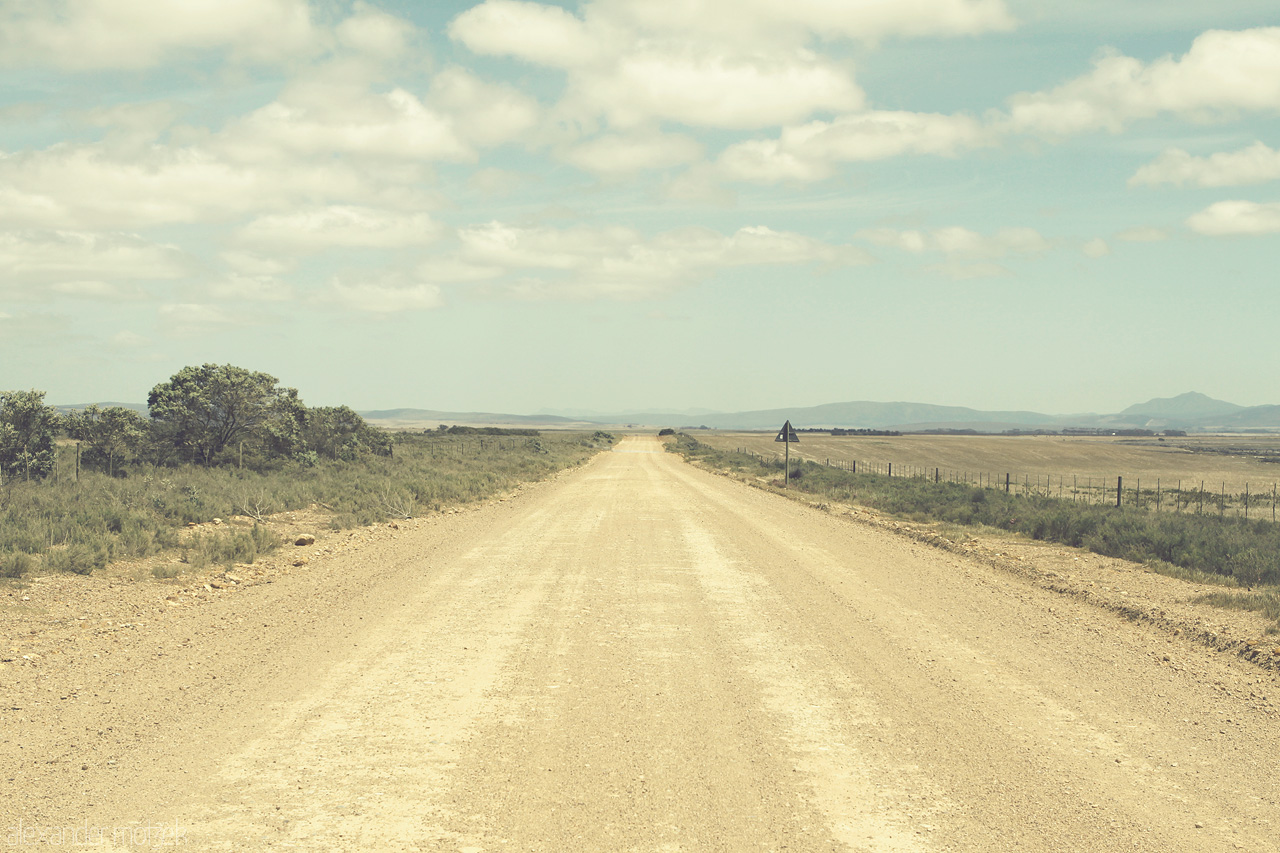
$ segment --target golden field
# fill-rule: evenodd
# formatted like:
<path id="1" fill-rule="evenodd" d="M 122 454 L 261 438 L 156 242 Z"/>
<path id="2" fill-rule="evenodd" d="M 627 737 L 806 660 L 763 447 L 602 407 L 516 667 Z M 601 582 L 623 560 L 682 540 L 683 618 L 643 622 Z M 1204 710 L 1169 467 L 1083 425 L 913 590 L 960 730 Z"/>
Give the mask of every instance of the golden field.
<path id="1" fill-rule="evenodd" d="M 1203 481 L 1205 491 L 1218 492 L 1225 486 L 1228 493 L 1240 494 L 1248 486 L 1251 493 L 1270 500 L 1273 485 L 1280 482 L 1280 463 L 1263 461 L 1268 458 L 1280 461 L 1280 436 L 1199 436 L 1158 438 L 1046 436 L 958 436 L 952 435 L 846 436 L 801 432 L 799 443 L 790 445 L 791 456 L 813 461 L 878 466 L 882 472 L 892 462 L 894 475 L 941 469 L 940 475 L 1002 483 L 1007 473 L 1014 482 L 1047 482 L 1055 493 L 1062 482 L 1069 491 L 1074 480 L 1082 489 L 1090 481 L 1096 487 L 1107 481 L 1114 490 L 1117 476 L 1124 478 L 1124 488 L 1131 489 L 1140 483 L 1144 492 L 1155 489 L 1158 481 L 1163 489 L 1198 489 Z M 724 451 L 742 447 L 758 454 L 783 456 L 783 444 L 775 442 L 774 432 L 691 431 L 697 439 Z"/>

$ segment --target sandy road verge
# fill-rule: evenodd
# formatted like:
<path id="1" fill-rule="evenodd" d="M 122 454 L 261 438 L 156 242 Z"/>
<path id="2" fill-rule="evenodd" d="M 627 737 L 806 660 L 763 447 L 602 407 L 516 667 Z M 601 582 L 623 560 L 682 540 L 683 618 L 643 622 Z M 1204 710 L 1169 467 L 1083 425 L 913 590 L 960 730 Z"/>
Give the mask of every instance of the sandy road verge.
<path id="1" fill-rule="evenodd" d="M 945 552 L 754 490 L 688 466 L 648 439 L 627 439 L 616 451 L 511 500 L 331 553 L 301 571 L 191 607 L 157 610 L 146 625 L 84 640 L 55 664 L 6 670 L 0 724 L 0 828 L 134 830 L 103 841 L 122 850 L 167 839 L 142 827 L 169 827 L 192 849 L 413 850 L 1273 850 L 1280 808 L 1274 677 L 1255 667 L 1021 580 L 964 554 Z"/>

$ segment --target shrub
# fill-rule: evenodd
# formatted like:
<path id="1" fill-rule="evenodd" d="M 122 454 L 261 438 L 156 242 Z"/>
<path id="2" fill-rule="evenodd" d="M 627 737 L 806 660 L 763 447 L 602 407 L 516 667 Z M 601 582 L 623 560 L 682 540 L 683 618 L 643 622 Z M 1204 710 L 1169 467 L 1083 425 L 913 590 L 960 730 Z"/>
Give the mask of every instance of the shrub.
<path id="1" fill-rule="evenodd" d="M 7 578 L 21 578 L 35 567 L 35 559 L 26 552 L 10 552 L 0 553 L 0 577 Z"/>
<path id="2" fill-rule="evenodd" d="M 109 551 L 104 547 L 93 547 L 84 543 L 76 543 L 69 546 L 48 551 L 45 556 L 45 566 L 53 571 L 88 575 L 95 569 L 104 567 L 108 561 Z"/>
<path id="3" fill-rule="evenodd" d="M 188 523 L 241 514 L 284 512 L 316 506 L 329 513 L 329 524 L 338 530 L 383 521 L 397 513 L 417 514 L 446 505 L 470 502 L 513 489 L 518 483 L 539 480 L 588 458 L 600 448 L 586 433 L 561 433 L 487 441 L 482 453 L 478 442 L 469 440 L 463 456 L 458 438 L 436 434 L 397 436 L 395 457 L 362 452 L 349 461 L 320 458 L 313 464 L 288 463 L 268 472 L 190 465 L 167 467 L 139 464 L 126 479 L 108 477 L 105 472 L 83 471 L 80 480 L 6 481 L 0 493 L 0 568 L 19 565 L 9 554 L 43 555 L 44 565 L 54 571 L 91 572 L 113 558 L 144 557 L 180 547 L 191 564 L 206 565 L 247 559 L 275 547 L 265 527 L 239 532 L 243 538 L 214 541 L 198 536 L 182 544 L 180 531 Z M 39 563 L 33 559 L 22 562 L 24 573 Z"/>

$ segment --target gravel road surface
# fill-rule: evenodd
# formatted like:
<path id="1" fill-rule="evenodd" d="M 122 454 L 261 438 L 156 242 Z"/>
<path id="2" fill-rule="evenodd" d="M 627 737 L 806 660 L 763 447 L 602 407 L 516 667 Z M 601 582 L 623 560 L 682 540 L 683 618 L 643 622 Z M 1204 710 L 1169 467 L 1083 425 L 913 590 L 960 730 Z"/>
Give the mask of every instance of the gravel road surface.
<path id="1" fill-rule="evenodd" d="M 334 555 L 325 563 L 196 607 L 170 608 L 161 630 L 116 633 L 42 682 L 0 681 L 0 706 L 0 848 L 45 849 L 83 830 L 102 849 L 147 849 L 177 842 L 192 850 L 418 851 L 1266 851 L 1280 850 L 1280 724 L 1272 704 L 1275 678 L 1257 667 L 1039 587 L 978 561 L 843 519 L 691 467 L 649 438 L 631 437 L 584 467 L 504 501 Z"/>

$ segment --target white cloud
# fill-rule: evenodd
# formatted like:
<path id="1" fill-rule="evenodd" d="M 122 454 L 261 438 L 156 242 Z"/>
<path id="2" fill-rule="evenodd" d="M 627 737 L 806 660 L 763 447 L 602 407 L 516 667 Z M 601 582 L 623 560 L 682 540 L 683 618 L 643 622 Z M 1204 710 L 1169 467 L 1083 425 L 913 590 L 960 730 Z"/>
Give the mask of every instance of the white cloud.
<path id="1" fill-rule="evenodd" d="M 914 254 L 941 254 L 942 261 L 926 265 L 925 270 L 959 280 L 963 280 L 1012 274 L 1011 270 L 997 262 L 1007 258 L 1035 258 L 1052 249 L 1052 244 L 1035 229 L 1024 227 L 1006 227 L 986 235 L 960 226 L 950 226 L 928 231 L 883 228 L 860 231 L 855 236 L 875 244 L 894 248 Z"/>
<path id="2" fill-rule="evenodd" d="M 421 263 L 415 270 L 415 279 L 425 283 L 452 283 L 456 284 L 482 282 L 500 277 L 505 272 L 504 268 L 496 265 L 464 260 L 456 256 L 447 255 L 433 257 Z"/>
<path id="3" fill-rule="evenodd" d="M 320 300 L 334 303 L 345 309 L 379 315 L 387 315 L 408 311 L 435 309 L 443 304 L 441 290 L 436 284 L 412 281 L 396 275 L 388 275 L 371 279 L 349 280 L 342 278 L 335 279 Z"/>
<path id="4" fill-rule="evenodd" d="M 840 37 L 872 43 L 893 36 L 960 36 L 1011 30 L 1016 25 L 1003 0 L 803 0 L 647 0 L 637 3 L 626 0 L 601 0 L 588 8 L 599 8 L 630 19 L 655 30 L 672 29 L 703 31 L 757 44 L 772 42 L 781 36 L 814 35 L 824 38 Z"/>
<path id="5" fill-rule="evenodd" d="M 140 298 L 146 294 L 137 285 L 123 285 L 119 283 L 96 280 L 72 280 L 53 283 L 47 289 L 52 293 L 80 298 L 116 301 Z"/>
<path id="6" fill-rule="evenodd" d="M 160 134 L 172 125 L 179 113 L 177 105 L 168 101 L 145 101 L 130 103 L 120 103 L 91 108 L 84 115 L 84 119 L 88 124 L 106 129 L 108 133 L 106 144 L 113 151 L 132 152 L 142 149 L 156 140 Z"/>
<path id="7" fill-rule="evenodd" d="M 270 275 L 246 275 L 233 272 L 226 277 L 213 283 L 209 288 L 210 295 L 219 299 L 226 300 L 254 302 L 284 302 L 294 298 L 295 290 L 291 285 Z"/>
<path id="8" fill-rule="evenodd" d="M 896 36 L 960 36 L 1011 30 L 1016 23 L 1002 0 L 734 0 L 597 0 L 583 4 L 582 19 L 554 5 L 510 0 L 488 0 L 457 17 L 450 26 L 449 34 L 477 53 L 512 56 L 539 64 L 570 69 L 590 64 L 645 36 L 695 33 L 701 39 L 741 45 L 746 50 L 805 43 L 813 38 L 842 38 L 870 42 Z"/>
<path id="9" fill-rule="evenodd" d="M 583 298 L 604 297 L 636 299 L 667 291 L 714 274 L 718 270 L 737 266 L 817 264 L 829 267 L 867 263 L 871 259 L 864 251 L 849 245 L 832 245 L 794 232 L 780 232 L 761 226 L 743 228 L 729 236 L 701 227 L 682 228 L 647 237 L 634 229 L 619 227 L 522 227 L 494 222 L 460 230 L 460 259 L 466 263 L 497 268 L 520 279 L 510 291 L 525 298 L 570 297 Z"/>
<path id="10" fill-rule="evenodd" d="M 698 163 L 664 181 L 661 191 L 664 198 L 675 201 L 731 207 L 736 204 L 738 196 L 734 190 L 725 186 L 721 176 L 713 165 L 703 163 Z"/>
<path id="11" fill-rule="evenodd" d="M 136 152 L 116 153 L 107 146 L 58 144 L 47 149 L 0 156 L 0 226 L 105 229 L 136 228 L 169 224 L 228 221 L 245 215 L 288 211 L 317 204 L 340 203 L 399 209 L 420 209 L 430 202 L 422 187 L 426 167 L 417 163 L 362 161 L 324 156 L 309 158 L 278 156 L 278 152 L 238 150 L 235 154 L 206 145 L 179 147 L 156 144 Z"/>
<path id="12" fill-rule="evenodd" d="M 509 0 L 489 0 L 459 15 L 450 25 L 450 35 L 478 54 L 510 56 L 568 72 L 567 94 L 555 113 L 567 126 L 588 125 L 602 115 L 616 128 L 645 127 L 664 120 L 700 127 L 737 128 L 761 127 L 804 120 L 816 111 L 846 111 L 860 108 L 865 98 L 846 67 L 823 59 L 804 48 L 808 33 L 786 43 L 748 44 L 724 32 L 725 21 L 712 14 L 703 15 L 700 26 L 671 26 L 662 18 L 631 15 L 632 9 L 599 4 L 588 4 L 581 19 L 556 6 Z M 760 13 L 751 4 L 731 10 L 733 19 Z"/>
<path id="13" fill-rule="evenodd" d="M 453 118 L 429 107 L 411 92 L 397 87 L 386 93 L 374 93 L 363 85 L 335 86 L 326 80 L 295 85 L 279 99 L 256 110 L 233 124 L 222 136 L 220 145 L 238 159 L 259 160 L 273 156 L 281 158 L 336 155 L 428 161 L 433 160 L 472 161 L 476 153 L 459 137 Z"/>
<path id="14" fill-rule="evenodd" d="M 1082 247 L 1082 251 L 1088 258 L 1100 258 L 1111 254 L 1111 250 L 1106 240 L 1102 238 L 1094 238 L 1084 243 Z"/>
<path id="15" fill-rule="evenodd" d="M 355 5 L 354 13 L 335 28 L 336 39 L 346 48 L 382 59 L 395 58 L 404 54 L 416 29 L 406 21 L 372 7 L 366 3 L 360 2 Z"/>
<path id="16" fill-rule="evenodd" d="M 537 64 L 565 68 L 589 64 L 610 52 L 610 40 L 602 40 L 601 30 L 589 28 L 586 23 L 560 7 L 516 0 L 488 0 L 458 15 L 449 25 L 450 36 L 466 45 L 471 51 L 485 55 L 508 55 Z"/>
<path id="17" fill-rule="evenodd" d="M 1052 248 L 1052 244 L 1034 229 L 1025 227 L 1006 227 L 987 235 L 959 226 L 950 226 L 927 232 L 886 228 L 861 230 L 856 236 L 869 242 L 914 253 L 939 252 L 957 260 L 998 259 L 1013 255 L 1032 256 L 1043 254 Z"/>
<path id="18" fill-rule="evenodd" d="M 221 254 L 222 260 L 233 273 L 250 277 L 265 277 L 279 275 L 290 271 L 297 265 L 297 259 L 293 257 L 286 258 L 258 254 L 253 252 L 236 250 L 228 250 Z"/>
<path id="19" fill-rule="evenodd" d="M 187 257 L 178 249 L 149 242 L 133 235 L 115 234 L 99 234 L 65 231 L 25 231 L 21 232 L 0 232 L 0 289 L 29 294 L 33 289 L 61 285 L 65 294 L 98 297 L 130 296 L 133 292 L 116 288 L 107 282 L 174 279 L 185 275 L 188 268 Z"/>
<path id="20" fill-rule="evenodd" d="M 564 154 L 565 160 L 586 171 L 604 175 L 629 174 L 648 169 L 664 169 L 698 160 L 702 153 L 702 146 L 695 140 L 685 135 L 654 133 L 627 134 L 605 134 L 573 147 Z"/>
<path id="21" fill-rule="evenodd" d="M 689 126 L 740 129 L 791 123 L 804 119 L 816 112 L 843 112 L 862 108 L 864 95 L 845 70 L 801 51 L 764 55 L 741 56 L 706 45 L 665 45 L 636 49 L 619 57 L 609 67 L 574 76 L 567 100 L 589 113 L 606 115 L 613 126 L 626 128 L 644 125 L 653 121 L 675 121 Z"/>
<path id="22" fill-rule="evenodd" d="M 149 0 L 45 0 L 0 4 L 0 64 L 50 66 L 67 70 L 142 69 L 195 52 L 221 50 L 252 61 L 273 62 L 308 51 L 316 38 L 310 17 L 310 6 L 305 0 L 185 0 L 181 2 L 153 2 Z"/>
<path id="23" fill-rule="evenodd" d="M 817 121 L 784 129 L 777 140 L 751 140 L 731 146 L 724 151 L 718 161 L 719 170 L 730 179 L 766 183 L 785 181 L 810 182 L 831 176 L 837 163 L 880 160 L 907 154 L 953 156 L 962 150 L 991 143 L 992 135 L 980 122 L 968 116 L 914 113 L 895 111 L 874 111 L 843 116 L 831 121 Z"/>
<path id="24" fill-rule="evenodd" d="M 1280 26 L 1236 31 L 1210 30 L 1196 38 L 1187 54 L 1179 58 L 1167 56 L 1148 64 L 1113 52 L 1098 57 L 1091 72 L 1050 91 L 1020 94 L 1010 99 L 1009 127 L 1013 130 L 1061 135 L 1098 130 L 1119 131 L 1128 122 L 1168 112 L 1196 120 L 1210 120 L 1244 111 L 1280 111 Z"/>
<path id="25" fill-rule="evenodd" d="M 1160 242 L 1168 239 L 1168 233 L 1162 229 L 1150 226 L 1136 226 L 1122 231 L 1115 234 L 1115 239 L 1128 242 Z"/>
<path id="26" fill-rule="evenodd" d="M 1130 185 L 1157 185 L 1167 183 L 1183 186 L 1189 184 L 1204 187 L 1244 186 L 1280 179 L 1280 152 L 1259 141 L 1246 148 L 1232 152 L 1219 152 L 1206 157 L 1195 157 L 1180 149 L 1169 149 L 1154 161 L 1141 167 L 1129 180 Z"/>
<path id="27" fill-rule="evenodd" d="M 239 243 L 256 248 L 298 252 L 309 252 L 342 247 L 395 248 L 428 244 L 438 238 L 441 228 L 426 213 L 404 213 L 353 206 L 333 205 L 259 217 L 239 230 L 237 237 Z"/>
<path id="28" fill-rule="evenodd" d="M 1193 230 L 1201 234 L 1213 236 L 1240 235 L 1258 235 L 1280 233 L 1280 202 L 1262 203 L 1240 200 L 1230 200 L 1216 203 L 1189 218 L 1186 224 Z"/>
<path id="29" fill-rule="evenodd" d="M 372 202 L 412 201 L 393 171 L 384 176 L 375 168 L 358 168 L 346 163 L 293 160 L 268 165 L 239 163 L 206 148 L 151 146 L 140 156 L 119 157 L 99 146 L 59 144 L 45 150 L 0 156 L 0 225 L 58 228 L 116 228 L 227 220 L 251 212 L 288 209 L 303 201 L 327 199 Z"/>
<path id="30" fill-rule="evenodd" d="M 789 149 L 781 140 L 750 140 L 730 146 L 722 153 L 717 162 L 718 172 L 728 179 L 758 183 L 798 182 L 805 183 L 821 180 L 830 177 L 834 172 L 834 166 L 828 159 L 806 157 L 802 152 Z"/>
<path id="31" fill-rule="evenodd" d="M 493 146 L 519 139 L 533 127 L 540 117 L 540 109 L 536 101 L 510 86 L 488 83 L 462 69 L 454 67 L 443 70 L 433 77 L 428 100 L 433 107 L 450 118 L 457 134 L 468 142 L 485 147 Z"/>

